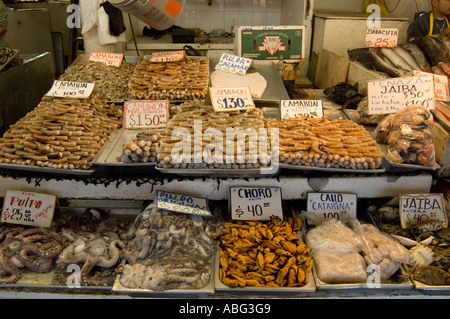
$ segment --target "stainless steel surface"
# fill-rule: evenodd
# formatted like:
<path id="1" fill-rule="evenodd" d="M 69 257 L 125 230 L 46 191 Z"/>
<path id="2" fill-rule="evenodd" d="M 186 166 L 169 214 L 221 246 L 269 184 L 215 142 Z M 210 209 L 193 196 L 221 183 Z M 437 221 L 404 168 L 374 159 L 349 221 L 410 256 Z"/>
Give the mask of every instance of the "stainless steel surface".
<path id="1" fill-rule="evenodd" d="M 44 96 L 52 86 L 55 76 L 52 55 L 48 52 L 46 52 L 26 61 L 21 65 L 11 68 L 0 73 L 0 101 L 0 113 L 6 129 L 36 107 Z"/>
<path id="2" fill-rule="evenodd" d="M 267 86 L 264 92 L 260 98 L 253 98 L 255 104 L 264 103 L 277 105 L 279 106 L 281 100 L 289 100 L 290 98 L 279 74 L 274 64 L 263 61 L 253 60 L 252 64 L 247 73 L 253 73 L 257 72 L 261 74 L 267 82 Z M 214 72 L 218 61 L 210 61 L 210 73 Z"/>
<path id="3" fill-rule="evenodd" d="M 59 169 L 55 168 L 43 167 L 31 165 L 26 165 L 12 164 L 0 163 L 0 168 L 22 171 L 27 171 L 43 173 L 48 173 L 66 175 L 81 175 L 86 176 L 91 175 L 96 171 L 93 169 L 86 170 L 72 169 Z"/>
<path id="4" fill-rule="evenodd" d="M 170 174 L 174 174 L 184 176 L 198 177 L 203 176 L 226 177 L 238 177 L 242 178 L 253 177 L 258 177 L 269 176 L 274 175 L 278 173 L 278 167 L 272 166 L 262 168 L 250 169 L 185 169 L 167 168 L 163 168 L 156 166 L 156 170 L 162 173 Z"/>
<path id="5" fill-rule="evenodd" d="M 282 164 L 280 162 L 279 167 L 283 169 L 297 170 L 314 171 L 330 172 L 345 173 L 351 173 L 370 174 L 383 173 L 387 170 L 383 167 L 382 167 L 378 169 L 357 169 L 335 168 L 327 168 L 323 167 L 307 166 L 298 165 Z"/>
<path id="6" fill-rule="evenodd" d="M 148 169 L 153 170 L 157 162 L 151 162 L 143 163 L 145 162 L 126 163 L 122 162 L 122 158 L 123 150 L 124 145 L 130 141 L 136 138 L 139 133 L 152 131 L 154 130 L 129 130 L 119 129 L 114 131 L 111 135 L 110 139 L 101 147 L 97 154 L 92 161 L 93 165 L 102 166 L 126 167 L 133 168 L 137 168 L 145 170 Z M 154 129 L 155 133 L 158 131 Z"/>

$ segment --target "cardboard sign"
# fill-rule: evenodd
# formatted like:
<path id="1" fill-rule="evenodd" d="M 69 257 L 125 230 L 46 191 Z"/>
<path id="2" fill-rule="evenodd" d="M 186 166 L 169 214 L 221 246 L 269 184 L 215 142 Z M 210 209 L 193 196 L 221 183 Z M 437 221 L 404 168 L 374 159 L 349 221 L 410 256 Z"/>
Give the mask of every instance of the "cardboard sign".
<path id="1" fill-rule="evenodd" d="M 123 61 L 124 54 L 114 53 L 93 52 L 90 52 L 89 57 L 88 55 L 88 60 L 102 62 L 108 65 L 111 65 L 116 67 L 120 67 Z"/>
<path id="2" fill-rule="evenodd" d="M 405 106 L 414 105 L 421 105 L 429 109 L 434 109 L 435 107 L 434 80 L 433 75 L 425 75 L 427 76 L 390 78 L 385 80 L 373 81 L 368 82 L 368 114 L 372 115 L 379 114 L 385 114 L 396 113 Z"/>
<path id="3" fill-rule="evenodd" d="M 168 51 L 154 52 L 148 57 L 148 61 L 151 62 L 174 62 L 183 60 L 185 57 L 186 53 L 183 49 L 178 51 Z"/>
<path id="4" fill-rule="evenodd" d="M 41 227 L 50 227 L 52 221 L 56 203 L 56 195 L 47 194 L 24 191 L 16 190 L 6 190 L 1 217 L 2 222 L 8 223 Z"/>
<path id="5" fill-rule="evenodd" d="M 450 99 L 448 89 L 448 77 L 443 75 L 433 74 L 434 80 L 435 100 L 448 102 Z M 413 71 L 412 71 L 414 76 L 423 76 L 430 75 L 430 73 L 415 70 Z"/>
<path id="6" fill-rule="evenodd" d="M 398 42 L 398 28 L 367 28 L 366 30 L 365 45 L 369 47 L 396 47 Z"/>
<path id="7" fill-rule="evenodd" d="M 195 196 L 164 191 L 156 190 L 155 199 L 155 207 L 176 212 L 198 215 L 203 215 L 210 216 L 211 214 L 209 207 L 207 198 Z"/>
<path id="8" fill-rule="evenodd" d="M 323 117 L 323 100 L 281 100 L 280 105 L 281 119 L 296 117 L 299 115 L 316 118 L 320 118 Z"/>
<path id="9" fill-rule="evenodd" d="M 246 73 L 250 66 L 253 60 L 240 57 L 226 53 L 223 53 L 217 64 L 215 68 L 216 70 L 220 70 L 231 73 L 235 73 L 240 75 L 244 75 Z"/>
<path id="10" fill-rule="evenodd" d="M 290 63 L 299 62 L 305 55 L 305 26 L 240 26 L 235 29 L 235 54 L 245 58 L 261 60 L 278 60 L 282 55 L 284 61 Z"/>
<path id="11" fill-rule="evenodd" d="M 69 81 L 65 81 L 55 80 L 53 83 L 52 88 L 47 92 L 46 96 L 59 97 L 85 98 L 89 98 L 91 94 L 95 87 L 95 83 L 89 83 Z"/>
<path id="12" fill-rule="evenodd" d="M 303 213 L 309 225 L 317 225 L 328 219 L 336 219 L 345 222 L 351 219 L 355 219 L 357 214 L 357 195 L 349 193 L 308 193 L 307 200 L 307 211 Z"/>
<path id="13" fill-rule="evenodd" d="M 125 101 L 124 106 L 123 125 L 124 129 L 145 129 L 156 128 L 165 126 L 169 118 L 169 100 L 133 100 L 131 101 Z"/>
<path id="14" fill-rule="evenodd" d="M 209 88 L 212 104 L 215 112 L 220 112 L 235 111 L 247 109 L 251 109 L 255 108 L 255 105 L 249 87 L 222 88 L 214 87 Z"/>
<path id="15" fill-rule="evenodd" d="M 404 228 L 412 228 L 429 225 L 434 225 L 437 227 L 447 227 L 448 222 L 442 194 L 409 194 L 405 195 L 400 195 L 399 210 L 401 226 Z"/>
<path id="16" fill-rule="evenodd" d="M 230 195 L 231 215 L 233 220 L 269 220 L 274 217 L 283 218 L 282 203 L 281 188 L 273 187 L 230 187 Z"/>

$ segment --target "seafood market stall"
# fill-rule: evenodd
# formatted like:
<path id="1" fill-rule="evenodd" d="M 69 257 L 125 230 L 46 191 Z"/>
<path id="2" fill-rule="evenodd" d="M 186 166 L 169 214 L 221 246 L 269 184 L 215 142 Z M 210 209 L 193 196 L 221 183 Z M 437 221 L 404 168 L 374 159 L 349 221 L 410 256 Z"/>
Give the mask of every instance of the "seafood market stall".
<path id="1" fill-rule="evenodd" d="M 11 125 L 0 140 L 0 192 L 3 202 L 0 229 L 0 297 L 99 298 L 235 298 L 263 296 L 267 298 L 449 298 L 448 260 L 449 246 L 446 190 L 436 177 L 437 164 L 428 158 L 433 146 L 428 139 L 420 145 L 407 146 L 407 159 L 396 163 L 404 148 L 391 149 L 388 143 L 380 143 L 376 128 L 359 122 L 364 112 L 346 113 L 325 91 L 314 94 L 323 102 L 322 108 L 292 116 L 286 108 L 299 105 L 289 100 L 275 64 L 254 63 L 244 76 L 215 68 L 221 63 L 204 58 L 187 56 L 183 51 L 158 52 L 135 60 L 120 55 L 95 53 L 81 58 L 64 72 L 32 110 Z M 400 126 L 408 124 L 424 136 L 433 124 L 432 112 L 416 106 L 398 112 L 392 121 Z M 419 223 L 410 215 L 426 206 L 436 218 Z M 385 125 L 378 130 L 384 138 L 399 133 L 396 126 Z M 245 88 L 235 82 L 236 76 L 247 79 Z M 409 216 L 405 227 L 403 215 Z"/>

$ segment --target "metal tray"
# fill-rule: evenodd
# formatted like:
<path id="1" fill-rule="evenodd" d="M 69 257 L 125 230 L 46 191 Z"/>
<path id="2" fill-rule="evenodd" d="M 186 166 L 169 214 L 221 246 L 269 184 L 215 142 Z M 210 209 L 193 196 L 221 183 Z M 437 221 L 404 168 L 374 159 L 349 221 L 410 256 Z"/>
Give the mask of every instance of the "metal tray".
<path id="1" fill-rule="evenodd" d="M 357 290 L 378 292 L 386 290 L 406 290 L 413 289 L 414 285 L 409 279 L 405 278 L 401 283 L 397 283 L 391 280 L 385 281 L 380 283 L 378 287 L 372 287 L 366 283 L 357 283 L 335 284 L 328 284 L 320 280 L 316 272 L 315 267 L 313 267 L 313 272 L 317 289 L 324 290 Z M 400 272 L 401 275 L 406 274 L 402 266 L 401 266 L 397 272 Z M 397 274 L 392 275 L 397 277 Z"/>
<path id="2" fill-rule="evenodd" d="M 156 170 L 162 173 L 171 174 L 177 174 L 177 175 L 194 177 L 199 176 L 229 177 L 238 177 L 243 178 L 250 177 L 271 176 L 277 174 L 279 169 L 275 166 L 271 166 L 262 168 L 250 169 L 185 169 L 167 168 L 163 168 L 156 166 Z"/>
<path id="3" fill-rule="evenodd" d="M 95 169 L 84 170 L 76 169 L 63 169 L 44 167 L 29 165 L 12 164 L 0 163 L 0 168 L 21 171 L 27 171 L 43 173 L 59 174 L 66 175 L 87 176 L 91 175 L 95 173 Z"/>
<path id="4" fill-rule="evenodd" d="M 297 170 L 314 171 L 328 172 L 339 173 L 349 173 L 368 174 L 372 174 L 383 173 L 387 170 L 382 166 L 381 168 L 377 169 L 357 169 L 335 168 L 328 168 L 312 166 L 293 165 L 289 164 L 281 164 L 280 162 L 279 167 L 283 169 Z"/>
<path id="5" fill-rule="evenodd" d="M 0 66 L 0 72 L 16 57 L 19 52 L 18 48 L 13 50 L 14 53 L 4 64 Z"/>
<path id="6" fill-rule="evenodd" d="M 263 61 L 253 60 L 252 64 L 247 73 L 251 73 L 258 72 L 264 77 L 267 82 L 267 86 L 264 92 L 260 98 L 253 98 L 255 103 L 263 103 L 280 105 L 280 100 L 289 100 L 290 98 L 279 74 L 275 66 L 272 62 L 268 63 Z M 218 61 L 210 61 L 210 73 L 215 72 L 215 67 Z"/>
<path id="7" fill-rule="evenodd" d="M 413 279 L 412 280 L 413 284 L 414 282 L 415 289 L 420 290 L 424 292 L 433 292 L 442 293 L 444 292 L 450 294 L 450 285 L 436 286 L 430 286 Z"/>
<path id="8" fill-rule="evenodd" d="M 139 133 L 144 132 L 149 132 L 149 130 L 130 130 L 118 129 L 113 131 L 110 138 L 100 149 L 97 154 L 92 161 L 93 165 L 102 166 L 109 166 L 129 168 L 149 169 L 153 170 L 157 162 L 149 162 L 145 163 L 141 162 L 131 163 L 125 163 L 121 161 L 123 145 L 127 143 L 131 140 L 135 138 Z"/>
<path id="9" fill-rule="evenodd" d="M 301 287 L 257 287 L 253 286 L 239 287 L 230 287 L 222 283 L 219 278 L 219 252 L 216 253 L 215 272 L 215 287 L 217 291 L 237 293 L 248 294 L 266 294 L 275 295 L 279 293 L 288 294 L 306 293 L 310 293 L 316 291 L 316 287 L 312 272 L 309 273 L 309 281 L 305 286 Z"/>
<path id="10" fill-rule="evenodd" d="M 174 297 L 178 296 L 185 297 L 196 297 L 214 294 L 215 290 L 214 285 L 214 276 L 215 278 L 214 269 L 215 271 L 214 262 L 214 258 L 212 258 L 211 273 L 210 280 L 208 284 L 204 287 L 199 289 L 173 289 L 161 291 L 139 288 L 129 288 L 125 287 L 120 284 L 120 276 L 122 275 L 117 275 L 113 286 L 111 291 L 115 292 L 124 293 L 133 296 L 145 296 Z"/>

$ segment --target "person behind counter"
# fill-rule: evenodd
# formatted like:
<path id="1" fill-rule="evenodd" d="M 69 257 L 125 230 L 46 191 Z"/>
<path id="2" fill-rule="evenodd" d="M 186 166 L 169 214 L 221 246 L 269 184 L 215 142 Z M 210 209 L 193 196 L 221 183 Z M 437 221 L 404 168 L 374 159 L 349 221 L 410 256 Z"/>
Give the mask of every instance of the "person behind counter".
<path id="1" fill-rule="evenodd" d="M 439 36 L 442 32 L 450 30 L 449 18 L 450 12 L 450 0 L 431 0 L 432 10 L 431 12 L 425 13 L 413 21 L 408 28 L 407 33 L 407 37 L 409 41 L 415 38 L 426 36 Z"/>
<path id="2" fill-rule="evenodd" d="M 0 0 L 0 47 L 2 47 L 6 46 L 6 40 L 4 36 L 5 35 L 7 31 L 8 15 L 7 7 L 5 5 L 2 0 Z"/>

